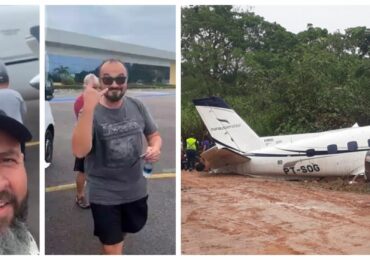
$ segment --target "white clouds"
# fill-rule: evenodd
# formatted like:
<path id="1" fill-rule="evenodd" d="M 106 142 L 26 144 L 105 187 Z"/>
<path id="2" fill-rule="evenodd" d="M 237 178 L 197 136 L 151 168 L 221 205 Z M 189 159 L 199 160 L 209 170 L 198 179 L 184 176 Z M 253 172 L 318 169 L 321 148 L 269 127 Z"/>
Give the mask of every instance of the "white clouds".
<path id="1" fill-rule="evenodd" d="M 306 29 L 308 23 L 312 23 L 314 27 L 326 28 L 331 33 L 339 29 L 343 33 L 345 29 L 357 26 L 363 26 L 370 27 L 370 6 L 337 6 L 333 5 L 327 6 L 323 5 L 319 6 L 302 6 L 304 5 L 296 6 L 260 6 L 256 5 L 252 11 L 263 17 L 270 22 L 276 22 L 284 27 L 289 31 L 297 33 Z"/>

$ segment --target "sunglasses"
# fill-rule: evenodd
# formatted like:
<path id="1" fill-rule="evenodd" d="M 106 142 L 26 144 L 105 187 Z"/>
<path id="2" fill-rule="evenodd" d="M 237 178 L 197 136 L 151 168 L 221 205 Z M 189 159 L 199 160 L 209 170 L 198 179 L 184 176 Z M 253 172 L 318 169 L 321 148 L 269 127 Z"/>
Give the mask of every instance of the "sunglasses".
<path id="1" fill-rule="evenodd" d="M 114 78 L 109 76 L 105 76 L 102 78 L 102 82 L 106 85 L 112 85 L 114 81 L 115 81 L 117 85 L 121 85 L 125 83 L 127 78 L 128 77 L 123 76 L 119 76 Z"/>

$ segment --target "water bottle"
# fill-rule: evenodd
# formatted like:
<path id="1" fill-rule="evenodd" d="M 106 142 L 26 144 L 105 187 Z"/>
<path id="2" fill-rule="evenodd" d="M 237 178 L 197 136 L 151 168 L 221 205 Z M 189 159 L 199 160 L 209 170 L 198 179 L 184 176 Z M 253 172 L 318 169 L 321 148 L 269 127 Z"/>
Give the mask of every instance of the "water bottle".
<path id="1" fill-rule="evenodd" d="M 153 168 L 153 164 L 150 162 L 145 161 L 143 171 L 143 176 L 147 178 L 149 178 L 151 176 Z"/>

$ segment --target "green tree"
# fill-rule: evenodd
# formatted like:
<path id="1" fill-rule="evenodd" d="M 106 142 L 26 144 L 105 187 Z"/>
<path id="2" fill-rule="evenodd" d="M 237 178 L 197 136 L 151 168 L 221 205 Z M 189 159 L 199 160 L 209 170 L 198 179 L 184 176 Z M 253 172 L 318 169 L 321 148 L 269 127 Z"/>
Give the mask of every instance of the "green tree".
<path id="1" fill-rule="evenodd" d="M 191 6 L 182 9 L 182 118 L 182 135 L 204 132 L 204 127 L 197 114 L 192 103 L 192 99 L 208 96 L 219 96 L 226 100 L 247 123 L 260 135 L 266 135 L 311 132 L 351 126 L 356 122 L 369 125 L 370 112 L 369 108 L 370 94 L 369 29 L 362 27 L 348 28 L 343 35 L 341 32 L 330 33 L 325 29 L 308 24 L 306 30 L 296 34 L 291 33 L 278 24 L 269 22 L 250 11 L 237 10 L 231 6 Z"/>

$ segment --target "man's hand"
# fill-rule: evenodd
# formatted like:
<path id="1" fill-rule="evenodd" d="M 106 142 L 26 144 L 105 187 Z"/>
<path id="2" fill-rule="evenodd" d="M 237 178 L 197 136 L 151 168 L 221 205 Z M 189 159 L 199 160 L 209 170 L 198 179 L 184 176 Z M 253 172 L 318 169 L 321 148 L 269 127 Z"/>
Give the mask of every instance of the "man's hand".
<path id="1" fill-rule="evenodd" d="M 160 158 L 160 153 L 161 153 L 159 149 L 158 148 L 154 146 L 155 147 L 148 146 L 146 151 L 145 160 L 152 163 L 157 162 Z"/>
<path id="2" fill-rule="evenodd" d="M 84 102 L 84 108 L 83 106 L 84 111 L 93 111 L 95 107 L 99 102 L 101 97 L 108 91 L 108 88 L 105 89 L 101 91 L 94 89 L 94 86 L 91 81 L 86 86 L 83 94 Z"/>

